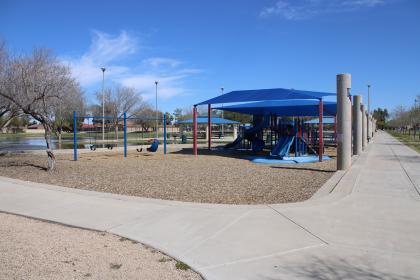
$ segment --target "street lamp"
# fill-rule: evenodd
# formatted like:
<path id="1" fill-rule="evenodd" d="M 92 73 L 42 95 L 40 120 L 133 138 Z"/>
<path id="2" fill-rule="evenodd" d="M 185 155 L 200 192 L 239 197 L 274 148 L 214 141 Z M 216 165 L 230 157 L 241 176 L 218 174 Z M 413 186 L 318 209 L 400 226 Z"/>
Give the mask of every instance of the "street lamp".
<path id="1" fill-rule="evenodd" d="M 156 139 L 158 139 L 158 100 L 157 93 L 158 85 L 158 81 L 155 81 L 155 91 L 156 95 L 155 104 L 155 112 L 156 110 L 155 115 L 156 118 L 155 123 L 155 127 Z"/>
<path id="2" fill-rule="evenodd" d="M 368 113 L 370 116 L 370 87 L 372 86 L 368 84 L 367 86 L 368 88 Z"/>
<path id="3" fill-rule="evenodd" d="M 222 120 L 221 133 L 224 138 L 224 127 L 223 120 Z M 222 119 L 225 119 L 224 118 L 224 110 L 222 110 L 221 115 Z M 222 87 L 221 87 L 221 94 L 222 96 L 224 92 L 224 88 Z M 223 103 L 222 106 L 223 108 Z"/>
<path id="4" fill-rule="evenodd" d="M 104 87 L 104 75 L 106 68 L 104 67 L 101 68 L 103 74 L 102 87 L 102 142 L 104 142 L 105 138 L 105 129 L 104 131 L 105 125 L 105 104 Z"/>

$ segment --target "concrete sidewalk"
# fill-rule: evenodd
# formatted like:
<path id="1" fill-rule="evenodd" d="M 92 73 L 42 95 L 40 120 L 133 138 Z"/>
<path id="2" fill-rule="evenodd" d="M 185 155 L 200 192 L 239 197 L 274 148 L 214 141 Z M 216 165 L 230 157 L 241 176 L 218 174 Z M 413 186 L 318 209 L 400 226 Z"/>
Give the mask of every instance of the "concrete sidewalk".
<path id="1" fill-rule="evenodd" d="M 332 181 L 312 199 L 302 203 L 272 205 L 242 206 L 199 204 L 156 200 L 93 192 L 21 181 L 0 177 L 0 210 L 75 226 L 111 232 L 152 246 L 190 265 L 207 279 L 405 279 L 420 279 L 420 155 L 385 133 L 378 133 L 367 151 L 360 156 L 349 171 L 341 177 L 339 172 L 334 177 L 339 179 L 338 185 Z"/>

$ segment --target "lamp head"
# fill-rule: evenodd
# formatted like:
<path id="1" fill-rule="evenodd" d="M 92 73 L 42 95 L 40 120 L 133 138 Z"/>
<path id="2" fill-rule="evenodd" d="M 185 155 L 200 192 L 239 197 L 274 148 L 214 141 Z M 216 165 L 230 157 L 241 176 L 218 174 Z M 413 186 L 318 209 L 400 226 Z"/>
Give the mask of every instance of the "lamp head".
<path id="1" fill-rule="evenodd" d="M 102 72 L 105 72 L 106 68 L 104 67 L 101 68 Z"/>

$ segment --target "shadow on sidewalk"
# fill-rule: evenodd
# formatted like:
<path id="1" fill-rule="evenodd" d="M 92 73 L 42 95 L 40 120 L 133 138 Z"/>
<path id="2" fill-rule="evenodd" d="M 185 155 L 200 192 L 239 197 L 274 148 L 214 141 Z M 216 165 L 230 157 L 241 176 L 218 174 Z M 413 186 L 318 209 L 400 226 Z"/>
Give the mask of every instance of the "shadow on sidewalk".
<path id="1" fill-rule="evenodd" d="M 305 265 L 289 266 L 275 266 L 275 268 L 281 272 L 281 275 L 286 275 L 290 276 L 289 279 L 306 279 L 329 280 L 348 280 L 352 279 L 361 280 L 415 280 L 415 278 L 396 274 L 392 272 L 382 272 L 378 271 L 368 263 L 364 263 L 363 265 L 358 264 L 356 265 L 348 261 L 341 258 L 331 261 L 326 261 L 316 257 L 313 257 L 311 262 Z M 263 277 L 263 279 L 272 280 L 277 280 L 281 278 L 273 277 Z"/>

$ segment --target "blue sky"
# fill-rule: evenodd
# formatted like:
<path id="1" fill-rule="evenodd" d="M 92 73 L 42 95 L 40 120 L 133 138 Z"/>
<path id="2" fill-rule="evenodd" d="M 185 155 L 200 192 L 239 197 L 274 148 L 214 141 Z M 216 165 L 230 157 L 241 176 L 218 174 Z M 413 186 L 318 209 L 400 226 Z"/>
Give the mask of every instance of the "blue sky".
<path id="1" fill-rule="evenodd" d="M 353 75 L 352 94 L 363 94 L 366 101 L 367 83 L 372 85 L 372 108 L 380 106 L 391 109 L 397 105 L 411 106 L 416 95 L 420 93 L 420 0 L 340 0 L 182 1 L 101 1 L 42 1 L 0 0 L 0 35 L 7 43 L 10 49 L 17 52 L 29 52 L 33 46 L 51 48 L 63 62 L 72 67 L 73 75 L 77 77 L 91 100 L 95 91 L 100 89 L 102 75 L 99 67 L 107 66 L 106 77 L 107 86 L 118 83 L 138 89 L 146 99 L 153 101 L 154 81 L 159 80 L 159 109 L 172 112 L 175 107 L 184 108 L 220 93 L 220 87 L 224 87 L 226 92 L 239 89 L 273 88 L 278 87 L 335 92 L 336 73 L 349 73 Z"/>

